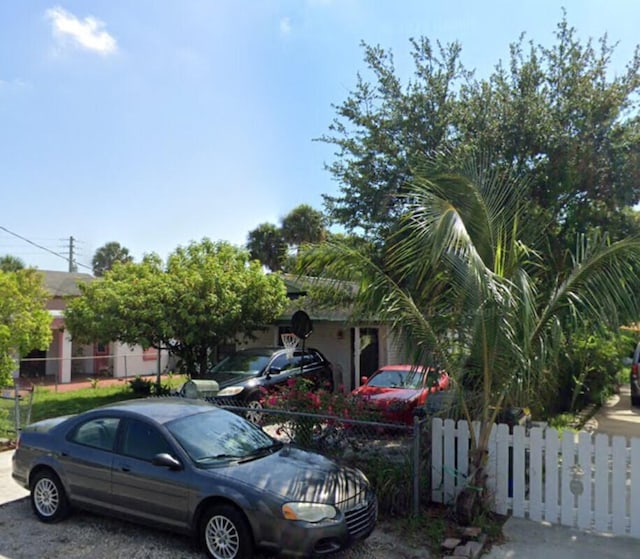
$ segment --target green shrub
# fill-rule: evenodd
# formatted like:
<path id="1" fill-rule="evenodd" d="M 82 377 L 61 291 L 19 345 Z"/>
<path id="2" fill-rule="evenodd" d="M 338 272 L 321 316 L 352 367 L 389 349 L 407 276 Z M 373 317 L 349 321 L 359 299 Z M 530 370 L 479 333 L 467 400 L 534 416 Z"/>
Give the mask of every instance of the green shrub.
<path id="1" fill-rule="evenodd" d="M 129 381 L 129 384 L 134 393 L 140 395 L 150 395 L 152 391 L 153 381 L 137 376 L 133 380 Z"/>

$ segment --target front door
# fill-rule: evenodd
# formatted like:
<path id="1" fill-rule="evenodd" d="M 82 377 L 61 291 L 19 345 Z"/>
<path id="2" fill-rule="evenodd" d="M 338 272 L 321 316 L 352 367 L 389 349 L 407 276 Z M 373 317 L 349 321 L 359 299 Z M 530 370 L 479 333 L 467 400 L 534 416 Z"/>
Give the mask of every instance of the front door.
<path id="1" fill-rule="evenodd" d="M 110 350 L 109 344 L 99 343 L 94 344 L 94 370 L 93 374 L 96 376 L 106 376 L 106 372 L 110 371 L 109 367 L 110 365 L 109 348 Z"/>
<path id="2" fill-rule="evenodd" d="M 360 342 L 360 352 L 359 356 L 355 356 L 355 339 L 356 329 L 351 329 L 351 352 L 354 357 L 352 360 L 351 374 L 352 378 L 352 387 L 359 386 L 361 382 L 356 382 L 356 371 L 354 359 L 359 359 L 360 377 L 366 376 L 368 377 L 379 368 L 379 333 L 378 328 L 359 328 Z"/>

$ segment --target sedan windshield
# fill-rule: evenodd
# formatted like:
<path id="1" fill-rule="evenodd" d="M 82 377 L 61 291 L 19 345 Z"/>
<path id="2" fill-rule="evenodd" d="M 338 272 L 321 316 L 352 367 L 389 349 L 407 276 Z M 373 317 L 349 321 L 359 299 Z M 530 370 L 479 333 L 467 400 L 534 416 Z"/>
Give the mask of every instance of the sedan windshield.
<path id="1" fill-rule="evenodd" d="M 167 428 L 195 463 L 202 465 L 230 459 L 247 459 L 277 450 L 281 445 L 269 436 L 261 429 L 238 415 L 221 410 L 214 410 L 207 412 L 189 416 L 169 422 Z"/>
<path id="2" fill-rule="evenodd" d="M 417 389 L 422 388 L 424 379 L 424 373 L 419 371 L 393 370 L 384 370 L 371 377 L 367 384 L 368 387 L 391 388 L 398 388 Z"/>
<path id="3" fill-rule="evenodd" d="M 272 355 L 249 353 L 236 353 L 227 357 L 210 370 L 209 374 L 213 375 L 221 373 L 233 372 L 236 373 L 243 373 L 251 375 L 255 375 L 264 369 L 267 365 Z"/>

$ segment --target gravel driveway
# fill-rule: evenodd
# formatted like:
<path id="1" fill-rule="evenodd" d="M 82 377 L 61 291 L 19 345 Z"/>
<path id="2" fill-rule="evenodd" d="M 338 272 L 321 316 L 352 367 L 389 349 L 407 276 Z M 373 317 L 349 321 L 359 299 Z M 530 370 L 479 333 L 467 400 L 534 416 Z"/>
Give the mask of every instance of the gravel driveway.
<path id="1" fill-rule="evenodd" d="M 50 525 L 39 522 L 32 513 L 28 499 L 23 499 L 0 506 L 0 559 L 74 559 L 79 558 L 102 559 L 202 559 L 206 556 L 189 538 L 83 512 L 76 512 L 68 519 L 60 523 Z M 393 523 L 381 523 L 369 539 L 349 550 L 332 556 L 335 559 L 425 559 L 430 557 L 428 550 L 408 547 L 403 542 L 402 537 L 393 530 Z"/>

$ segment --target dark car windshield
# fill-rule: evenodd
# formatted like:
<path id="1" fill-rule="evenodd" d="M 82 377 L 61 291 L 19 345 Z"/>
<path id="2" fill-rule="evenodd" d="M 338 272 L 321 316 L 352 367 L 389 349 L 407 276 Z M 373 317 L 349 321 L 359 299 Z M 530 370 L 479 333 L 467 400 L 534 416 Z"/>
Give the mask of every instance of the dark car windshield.
<path id="1" fill-rule="evenodd" d="M 261 354 L 250 352 L 239 352 L 229 356 L 224 359 L 209 371 L 210 375 L 229 372 L 240 373 L 251 375 L 257 374 L 265 368 L 270 360 L 272 354 Z"/>
<path id="2" fill-rule="evenodd" d="M 422 388 L 424 381 L 424 377 L 425 373 L 420 371 L 394 370 L 383 370 L 371 377 L 366 386 L 385 388 L 398 388 L 417 389 Z"/>
<path id="3" fill-rule="evenodd" d="M 220 410 L 212 411 L 189 416 L 175 420 L 167 424 L 167 428 L 190 457 L 198 464 L 205 465 L 225 459 L 234 458 L 241 459 L 250 457 L 279 448 L 281 444 L 276 442 L 261 429 L 238 415 Z"/>

